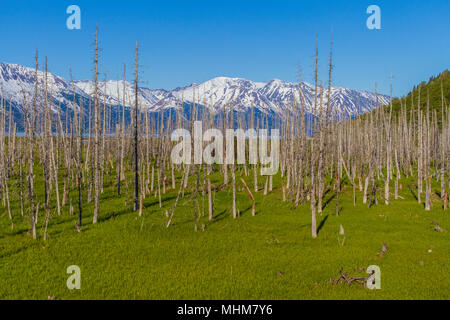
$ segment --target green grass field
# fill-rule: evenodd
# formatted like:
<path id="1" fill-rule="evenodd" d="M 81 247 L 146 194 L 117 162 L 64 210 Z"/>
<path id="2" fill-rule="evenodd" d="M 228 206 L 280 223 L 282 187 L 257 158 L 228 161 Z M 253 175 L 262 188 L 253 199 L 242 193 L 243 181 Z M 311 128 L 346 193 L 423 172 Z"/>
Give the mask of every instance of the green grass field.
<path id="1" fill-rule="evenodd" d="M 198 233 L 194 231 L 193 201 L 188 193 L 177 209 L 172 225 L 167 230 L 165 210 L 171 208 L 177 193 L 170 189 L 163 197 L 163 209 L 159 208 L 158 199 L 151 195 L 145 199 L 143 217 L 138 217 L 132 210 L 131 196 L 117 197 L 113 186 L 107 187 L 102 195 L 99 224 L 92 225 L 92 202 L 84 207 L 83 232 L 78 233 L 73 225 L 77 216 L 70 216 L 66 205 L 60 218 L 53 212 L 49 225 L 47 242 L 42 241 L 44 218 L 41 210 L 38 227 L 39 240 L 35 241 L 28 235 L 29 227 L 28 218 L 21 217 L 16 193 L 12 202 L 15 227 L 12 231 L 6 208 L 2 208 L 0 216 L 0 299 L 7 299 L 146 299 L 450 299 L 450 211 L 442 211 L 442 202 L 435 200 L 432 212 L 425 212 L 422 205 L 418 204 L 407 186 L 414 181 L 403 180 L 400 194 L 405 200 L 393 200 L 391 205 L 380 204 L 369 209 L 361 201 L 361 193 L 357 193 L 357 207 L 353 206 L 351 187 L 346 187 L 340 201 L 340 215 L 336 217 L 334 191 L 329 191 L 324 200 L 330 200 L 322 215 L 318 215 L 319 234 L 317 239 L 311 239 L 311 218 L 309 202 L 294 210 L 289 202 L 282 202 L 279 176 L 275 181 L 273 192 L 264 197 L 261 190 L 257 195 L 257 216 L 251 216 L 251 203 L 245 191 L 239 191 L 237 201 L 241 216 L 233 220 L 231 213 L 231 189 L 215 193 L 215 219 L 209 223 L 207 216 L 207 196 L 199 195 L 200 220 Z M 365 269 L 370 265 L 378 265 L 381 270 L 381 290 L 370 290 L 359 285 L 331 285 L 329 279 L 338 277 L 341 266 L 350 275 L 367 276 Z M 68 290 L 66 268 L 71 265 L 78 265 L 81 269 L 81 290 Z M 342 247 L 338 241 L 340 224 L 345 228 L 345 241 Z M 437 221 L 446 232 L 435 232 L 431 221 Z M 383 258 L 377 256 L 385 241 L 388 248 Z M 76 212 L 76 192 L 72 192 Z"/>

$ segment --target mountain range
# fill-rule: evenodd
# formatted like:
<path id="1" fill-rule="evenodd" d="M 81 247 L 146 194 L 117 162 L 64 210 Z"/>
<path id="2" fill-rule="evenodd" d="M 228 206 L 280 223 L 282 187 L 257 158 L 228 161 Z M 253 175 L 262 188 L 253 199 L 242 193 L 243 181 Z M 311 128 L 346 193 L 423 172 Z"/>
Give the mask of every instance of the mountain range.
<path id="1" fill-rule="evenodd" d="M 266 82 L 256 82 L 239 78 L 218 77 L 200 84 L 193 84 L 171 90 L 155 89 L 140 87 L 138 93 L 140 109 L 155 113 L 195 103 L 215 113 L 219 113 L 232 107 L 235 112 L 248 112 L 253 104 L 256 111 L 264 114 L 275 115 L 282 115 L 293 109 L 293 101 L 299 102 L 299 83 L 291 83 L 276 79 Z M 12 106 L 14 117 L 21 118 L 25 112 L 24 107 L 33 97 L 35 82 L 34 69 L 15 64 L 0 63 L 0 95 L 6 102 Z M 70 81 L 48 72 L 47 77 L 49 99 L 52 111 L 64 115 L 66 111 L 72 111 L 74 94 L 78 105 L 82 102 L 86 109 L 93 100 L 94 85 L 92 80 L 74 81 L 74 87 Z M 371 111 L 377 106 L 389 104 L 389 97 L 369 92 L 344 88 L 331 87 L 331 109 L 345 118 L 352 118 Z M 129 82 L 111 80 L 104 82 L 99 82 L 99 100 L 117 112 L 125 100 L 125 107 L 134 106 L 134 85 Z M 317 113 L 314 107 L 315 95 L 314 86 L 302 81 L 301 86 L 303 93 L 306 113 L 313 114 Z M 39 82 L 38 107 L 42 108 L 43 103 L 44 72 L 38 71 Z M 323 107 L 327 106 L 327 91 L 323 96 Z M 320 89 L 317 93 L 317 101 L 320 101 Z"/>

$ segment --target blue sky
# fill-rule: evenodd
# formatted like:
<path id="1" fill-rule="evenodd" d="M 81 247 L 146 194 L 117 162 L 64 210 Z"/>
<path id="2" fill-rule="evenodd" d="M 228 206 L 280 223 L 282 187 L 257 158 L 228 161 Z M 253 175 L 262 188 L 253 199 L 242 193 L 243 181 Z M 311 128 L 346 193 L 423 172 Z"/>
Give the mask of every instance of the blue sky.
<path id="1" fill-rule="evenodd" d="M 380 92 L 389 93 L 389 75 L 392 68 L 395 96 L 406 94 L 415 84 L 450 67 L 450 0 L 370 1 L 343 0 L 339 1 L 262 1 L 245 0 L 209 1 L 108 1 L 95 1 L 42 1 L 0 1 L 0 32 L 1 36 L 0 61 L 33 66 L 35 47 L 39 48 L 41 58 L 48 56 L 50 71 L 68 78 L 70 66 L 76 79 L 92 79 L 93 42 L 96 23 L 100 29 L 102 72 L 107 72 L 109 79 L 121 78 L 123 62 L 128 64 L 127 78 L 131 79 L 135 42 L 140 41 L 141 86 L 169 89 L 205 81 L 217 76 L 241 77 L 256 81 L 266 81 L 276 78 L 291 82 L 298 81 L 297 65 L 300 60 L 304 81 L 313 82 L 315 35 L 319 33 L 320 78 L 326 83 L 331 33 L 334 39 L 334 85 L 372 91 L 376 81 Z M 81 8 L 82 30 L 67 30 L 66 25 L 66 7 L 75 3 Z M 381 30 L 368 30 L 366 8 L 374 3 L 381 8 Z"/>

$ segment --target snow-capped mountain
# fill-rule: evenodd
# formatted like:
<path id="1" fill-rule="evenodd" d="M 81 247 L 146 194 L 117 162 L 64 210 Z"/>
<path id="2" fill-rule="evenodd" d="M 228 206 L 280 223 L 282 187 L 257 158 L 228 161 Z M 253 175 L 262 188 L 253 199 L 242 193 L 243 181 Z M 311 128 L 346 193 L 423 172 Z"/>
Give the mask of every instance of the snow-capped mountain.
<path id="1" fill-rule="evenodd" d="M 138 96 L 140 108 L 153 112 L 158 112 L 172 108 L 177 108 L 187 104 L 196 103 L 216 113 L 232 109 L 238 112 L 247 112 L 252 105 L 261 112 L 281 115 L 290 110 L 300 101 L 300 91 L 302 94 L 306 113 L 314 114 L 318 112 L 314 106 L 317 99 L 318 106 L 322 94 L 318 92 L 316 100 L 314 87 L 307 83 L 289 83 L 277 79 L 267 82 L 254 82 L 249 80 L 237 78 L 218 77 L 200 84 L 192 84 L 188 86 L 171 90 L 139 88 Z M 22 112 L 24 103 L 29 103 L 34 93 L 35 74 L 33 69 L 14 64 L 0 63 L 0 96 Z M 343 117 L 354 117 L 372 110 L 378 105 L 383 105 L 389 103 L 389 97 L 368 92 L 334 87 L 331 90 L 331 108 Z M 78 102 L 82 101 L 85 106 L 92 101 L 94 86 L 92 81 L 75 81 L 73 87 L 70 82 L 61 77 L 48 73 L 47 83 L 49 99 L 53 112 L 66 108 L 72 109 L 73 92 Z M 99 82 L 99 97 L 101 102 L 113 107 L 117 107 L 124 104 L 129 107 L 134 105 L 135 97 L 133 84 L 129 82 L 113 81 Z M 42 106 L 44 94 L 44 72 L 38 71 L 39 84 L 38 103 Z M 323 108 L 327 106 L 328 91 L 324 88 L 323 97 Z"/>
<path id="2" fill-rule="evenodd" d="M 134 88 L 134 84 L 126 81 L 117 81 L 111 80 L 106 82 L 99 82 L 98 87 L 98 92 L 100 101 L 105 102 L 110 105 L 124 105 L 128 107 L 134 106 L 135 97 Z M 170 92 L 163 90 L 153 90 L 146 88 L 139 88 L 138 93 L 139 104 L 145 109 L 154 110 L 154 107 L 163 99 L 170 96 Z M 75 84 L 77 88 L 89 96 L 92 97 L 94 93 L 94 81 L 77 81 Z"/>
<path id="3" fill-rule="evenodd" d="M 299 84 L 286 82 L 277 79 L 267 82 L 254 82 L 249 80 L 238 78 L 217 77 L 201 84 L 193 84 L 189 86 L 168 91 L 164 90 L 152 90 L 145 88 L 140 89 L 139 99 L 141 107 L 153 111 L 169 108 L 174 108 L 181 105 L 181 101 L 189 103 L 196 103 L 204 106 L 216 112 L 222 111 L 226 108 L 244 112 L 253 106 L 263 112 L 280 114 L 293 108 L 293 100 L 298 104 L 300 97 Z M 337 110 L 344 117 L 354 117 L 369 112 L 375 108 L 377 103 L 377 96 L 373 93 L 343 88 L 331 87 L 331 108 Z M 111 104 L 123 104 L 123 81 L 109 81 L 105 84 L 101 83 L 99 89 L 100 98 Z M 306 113 L 316 113 L 314 106 L 315 102 L 314 87 L 310 84 L 303 82 L 301 88 Z M 133 84 L 125 82 L 125 106 L 132 106 L 135 101 Z M 93 81 L 81 81 L 75 83 L 80 89 L 89 94 L 93 92 Z M 389 104 L 389 97 L 382 95 L 378 95 L 378 105 Z M 328 103 L 328 91 L 324 88 L 322 107 L 326 107 Z M 317 106 L 320 102 L 320 88 L 317 93 Z"/>
<path id="4" fill-rule="evenodd" d="M 34 94 L 35 82 L 35 70 L 15 64 L 0 63 L 0 97 L 7 101 L 22 111 L 24 104 L 31 103 Z M 47 72 L 47 89 L 49 102 L 53 112 L 57 112 L 59 106 L 67 106 L 72 104 L 74 91 L 77 98 L 89 99 L 89 96 L 83 91 L 77 87 L 72 85 L 63 78 Z M 40 103 L 37 104 L 38 107 L 42 107 L 42 101 L 44 101 L 45 73 L 42 71 L 38 71 L 38 86 L 37 99 Z"/>

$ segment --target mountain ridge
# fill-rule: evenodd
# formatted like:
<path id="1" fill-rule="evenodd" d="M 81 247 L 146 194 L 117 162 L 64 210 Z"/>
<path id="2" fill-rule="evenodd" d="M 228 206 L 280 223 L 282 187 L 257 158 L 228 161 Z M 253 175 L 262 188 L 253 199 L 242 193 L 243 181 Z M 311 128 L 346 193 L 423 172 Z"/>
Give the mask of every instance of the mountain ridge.
<path id="1" fill-rule="evenodd" d="M 314 108 L 315 93 L 313 85 L 305 82 L 299 83 L 291 83 L 278 79 L 262 82 L 253 81 L 242 78 L 217 77 L 199 84 L 192 84 L 170 90 L 139 87 L 139 103 L 142 108 L 150 112 L 157 112 L 179 107 L 185 104 L 197 104 L 202 105 L 214 113 L 218 113 L 231 108 L 238 112 L 248 112 L 251 106 L 263 113 L 281 115 L 294 109 L 293 102 L 298 103 L 300 99 L 300 86 L 304 99 L 305 113 L 315 114 L 319 111 Z M 34 69 L 15 64 L 0 63 L 0 95 L 8 102 L 23 113 L 23 102 L 27 95 L 29 100 L 34 91 Z M 351 118 L 369 112 L 375 108 L 389 102 L 389 97 L 382 95 L 376 95 L 370 92 L 345 88 L 331 87 L 331 108 L 345 118 Z M 72 102 L 74 89 L 77 103 L 83 101 L 83 106 L 92 103 L 93 81 L 89 80 L 74 81 L 74 86 L 68 81 L 62 77 L 48 72 L 48 91 L 53 112 L 64 112 L 66 108 L 73 109 Z M 125 96 L 123 80 L 110 80 L 105 82 L 99 82 L 99 98 L 101 102 L 117 108 L 122 105 L 125 98 L 125 107 L 130 107 L 134 105 L 134 87 L 132 83 L 125 81 Z M 43 101 L 44 71 L 38 71 L 40 101 Z M 327 106 L 327 89 L 324 89 L 324 95 L 323 107 Z M 316 92 L 318 98 L 321 92 Z"/>

